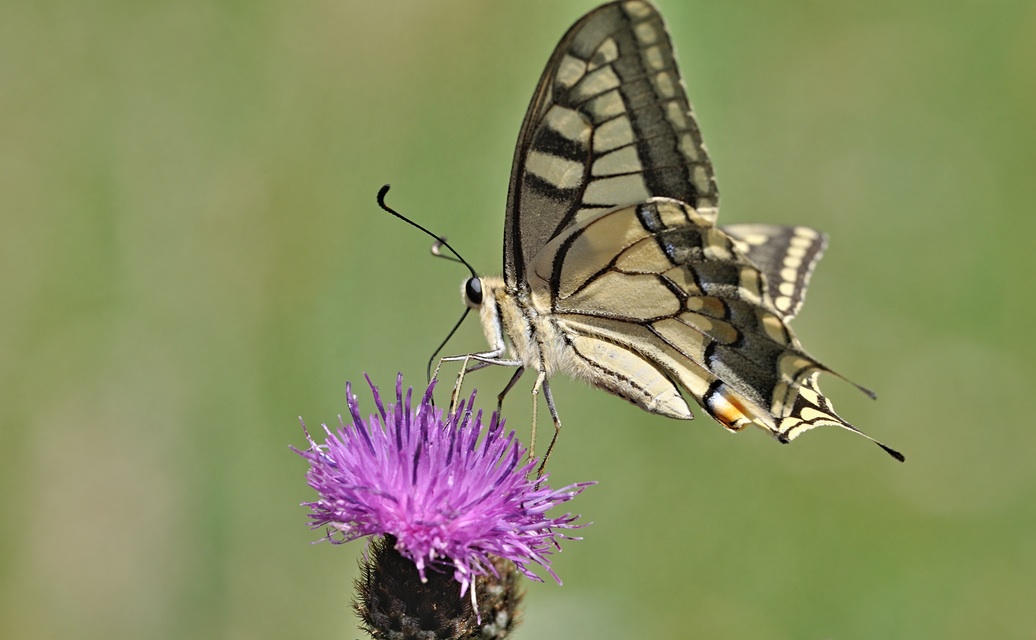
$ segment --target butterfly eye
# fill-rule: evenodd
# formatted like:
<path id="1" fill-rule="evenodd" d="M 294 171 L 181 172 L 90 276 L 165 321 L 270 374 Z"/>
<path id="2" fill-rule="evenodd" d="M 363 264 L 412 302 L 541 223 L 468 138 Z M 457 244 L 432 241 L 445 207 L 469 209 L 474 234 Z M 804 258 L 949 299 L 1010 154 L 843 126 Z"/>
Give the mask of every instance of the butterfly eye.
<path id="1" fill-rule="evenodd" d="M 475 309 L 481 305 L 483 298 L 482 286 L 480 279 L 476 277 L 472 277 L 465 282 L 464 289 L 465 301 L 468 307 Z"/>

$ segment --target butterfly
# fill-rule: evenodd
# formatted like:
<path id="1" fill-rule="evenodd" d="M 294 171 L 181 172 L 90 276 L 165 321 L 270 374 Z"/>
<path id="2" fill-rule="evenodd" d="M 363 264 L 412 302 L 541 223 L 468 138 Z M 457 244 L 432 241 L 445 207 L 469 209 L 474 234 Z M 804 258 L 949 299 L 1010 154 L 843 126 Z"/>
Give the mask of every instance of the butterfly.
<path id="1" fill-rule="evenodd" d="M 826 236 L 812 228 L 753 224 L 717 225 L 719 196 L 714 172 L 680 75 L 666 26 L 657 10 L 645 0 L 623 0 L 598 6 L 573 25 L 559 42 L 537 86 L 521 128 L 514 157 L 506 210 L 502 277 L 472 275 L 462 286 L 466 306 L 479 313 L 489 350 L 442 359 L 463 362 L 457 389 L 465 372 L 491 365 L 515 367 L 515 373 L 499 396 L 500 402 L 525 372 L 534 372 L 532 438 L 535 443 L 536 397 L 541 389 L 556 429 L 545 459 L 553 446 L 561 424 L 548 382 L 561 372 L 624 399 L 649 412 L 677 419 L 693 419 L 686 395 L 731 432 L 755 424 L 785 443 L 817 425 L 835 425 L 865 436 L 900 461 L 905 457 L 842 420 L 818 387 L 818 375 L 831 370 L 806 353 L 788 324 L 801 308 L 810 276 L 826 245 Z"/>

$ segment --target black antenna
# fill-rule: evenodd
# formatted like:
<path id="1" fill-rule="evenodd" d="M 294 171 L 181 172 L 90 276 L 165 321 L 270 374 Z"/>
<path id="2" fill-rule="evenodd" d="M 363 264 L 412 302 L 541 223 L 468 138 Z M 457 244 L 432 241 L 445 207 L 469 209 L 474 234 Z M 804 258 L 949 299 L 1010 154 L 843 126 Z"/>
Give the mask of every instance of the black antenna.
<path id="1" fill-rule="evenodd" d="M 434 255 L 459 262 L 468 268 L 474 278 L 478 277 L 477 273 L 465 259 L 446 241 L 445 237 L 438 236 L 423 226 L 408 218 L 388 206 L 385 202 L 385 197 L 390 188 L 390 184 L 385 184 L 379 191 L 377 197 L 377 202 L 381 208 L 398 218 L 424 232 L 435 240 L 431 250 Z M 441 253 L 440 247 L 445 247 L 456 257 L 454 258 Z"/>
<path id="2" fill-rule="evenodd" d="M 385 197 L 390 188 L 390 184 L 386 184 L 378 191 L 377 200 L 380 207 L 394 216 L 415 227 L 435 239 L 431 249 L 433 255 L 452 261 L 461 263 L 468 268 L 473 278 L 478 278 L 477 274 L 468 262 L 447 242 L 445 237 L 438 236 L 423 226 L 397 212 L 385 203 Z M 431 378 L 432 364 L 437 356 L 459 328 L 471 309 L 466 307 L 464 313 L 450 331 L 446 337 L 433 353 L 426 366 L 426 378 L 430 382 Z M 454 255 L 452 257 L 441 252 L 441 246 L 446 248 Z"/>

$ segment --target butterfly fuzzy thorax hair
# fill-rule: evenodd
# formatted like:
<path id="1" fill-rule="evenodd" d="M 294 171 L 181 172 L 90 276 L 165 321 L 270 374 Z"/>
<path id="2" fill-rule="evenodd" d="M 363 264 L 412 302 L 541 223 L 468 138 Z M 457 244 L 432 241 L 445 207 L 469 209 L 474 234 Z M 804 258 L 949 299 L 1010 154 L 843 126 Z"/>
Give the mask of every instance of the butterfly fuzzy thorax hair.
<path id="1" fill-rule="evenodd" d="M 560 371 L 627 400 L 652 413 L 680 419 L 693 418 L 685 393 L 727 429 L 737 430 L 754 423 L 786 443 L 807 429 L 826 424 L 858 431 L 837 415 L 816 384 L 820 373 L 829 370 L 805 352 L 788 324 L 802 306 L 810 276 L 826 245 L 826 236 L 810 228 L 761 224 L 717 225 L 719 195 L 713 169 L 685 91 L 665 25 L 654 7 L 642 0 L 605 3 L 582 18 L 565 34 L 547 64 L 523 122 L 515 152 L 505 219 L 503 277 L 480 277 L 482 300 L 475 306 L 465 284 L 465 301 L 478 308 L 490 350 L 453 359 L 517 367 L 501 398 L 527 369 L 537 373 L 534 394 L 542 388 L 556 427 L 560 427 L 547 379 Z"/>
<path id="2" fill-rule="evenodd" d="M 498 358 L 506 352 L 511 356 L 510 362 L 537 371 L 543 370 L 547 376 L 568 370 L 563 337 L 559 335 L 554 324 L 549 317 L 539 314 L 537 305 L 528 291 L 510 291 L 501 277 L 479 277 L 483 294 L 481 302 L 478 306 L 481 324 L 487 340 Z M 471 298 L 465 294 L 465 301 Z"/>

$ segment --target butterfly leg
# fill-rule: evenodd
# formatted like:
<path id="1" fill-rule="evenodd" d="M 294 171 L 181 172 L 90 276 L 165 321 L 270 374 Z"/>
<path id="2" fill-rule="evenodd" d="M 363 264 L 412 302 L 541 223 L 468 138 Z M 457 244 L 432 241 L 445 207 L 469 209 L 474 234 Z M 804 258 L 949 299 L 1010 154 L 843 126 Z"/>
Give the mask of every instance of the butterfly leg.
<path id="1" fill-rule="evenodd" d="M 542 460 L 537 473 L 541 475 L 555 443 L 560 429 L 560 423 L 545 372 L 541 370 L 538 375 L 532 391 L 532 423 L 530 440 L 529 459 L 535 458 L 535 449 L 537 430 L 538 393 L 542 390 L 555 427 L 555 431 L 545 455 Z"/>
<path id="2" fill-rule="evenodd" d="M 554 447 L 561 429 L 561 425 L 548 381 L 544 377 L 542 385 L 545 400 L 553 421 L 554 427 L 554 433 L 541 462 L 537 472 L 537 477 L 542 476 L 548 460 Z"/>
<path id="3" fill-rule="evenodd" d="M 448 412 L 452 413 L 456 408 L 465 375 L 468 371 L 474 371 L 496 363 L 503 352 L 501 349 L 487 352 L 444 357 L 440 359 L 434 371 L 432 378 L 437 380 L 442 364 L 448 362 L 462 362 L 452 393 Z M 476 365 L 469 367 L 470 360 L 476 360 Z"/>
<path id="4" fill-rule="evenodd" d="M 484 361 L 478 362 L 469 368 L 469 363 L 474 356 L 474 353 L 463 358 L 456 382 L 452 391 L 449 412 L 453 413 L 456 409 L 462 387 L 465 374 L 470 371 L 474 371 L 485 367 L 490 364 Z"/>
<path id="5" fill-rule="evenodd" d="M 498 415 L 502 413 L 502 404 L 505 397 L 518 381 L 525 371 L 525 365 L 519 365 L 512 377 L 503 389 L 498 395 L 497 411 Z"/>
<path id="6" fill-rule="evenodd" d="M 443 363 L 450 362 L 461 361 L 462 365 L 456 381 L 451 392 L 449 407 L 449 413 L 453 413 L 456 407 L 460 389 L 463 383 L 463 378 L 470 355 L 456 356 L 444 357 L 440 359 L 431 376 L 432 380 L 437 380 Z"/>
<path id="7" fill-rule="evenodd" d="M 434 372 L 433 379 L 437 378 L 440 368 L 444 362 L 462 362 L 451 396 L 450 413 L 456 409 L 465 374 L 469 372 L 474 371 L 493 365 L 512 367 L 516 367 L 523 371 L 524 367 L 521 361 L 500 358 L 504 352 L 503 347 L 497 350 L 479 353 L 445 357 L 441 358 Z M 516 374 L 508 384 L 501 396 L 505 394 L 516 382 L 520 374 Z M 498 397 L 498 411 L 503 398 Z M 470 364 L 473 360 L 475 364 Z"/>

